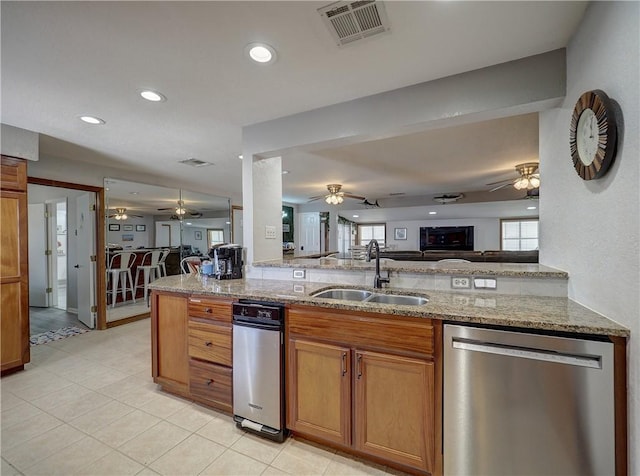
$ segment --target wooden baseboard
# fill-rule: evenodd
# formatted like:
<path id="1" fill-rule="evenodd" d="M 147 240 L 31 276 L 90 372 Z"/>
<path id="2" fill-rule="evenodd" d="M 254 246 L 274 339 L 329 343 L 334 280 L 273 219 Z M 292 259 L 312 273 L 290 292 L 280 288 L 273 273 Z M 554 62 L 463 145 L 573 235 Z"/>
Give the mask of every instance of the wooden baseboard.
<path id="1" fill-rule="evenodd" d="M 138 315 L 132 316 L 114 321 L 107 322 L 107 329 L 118 326 L 131 323 L 137 321 L 145 319 L 150 317 L 150 312 L 146 312 Z"/>

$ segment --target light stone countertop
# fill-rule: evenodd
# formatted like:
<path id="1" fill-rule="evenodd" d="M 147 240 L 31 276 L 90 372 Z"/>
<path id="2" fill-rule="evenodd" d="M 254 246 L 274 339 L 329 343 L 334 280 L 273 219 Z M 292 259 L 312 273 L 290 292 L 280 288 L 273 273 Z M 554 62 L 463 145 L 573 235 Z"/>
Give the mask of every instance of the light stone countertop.
<path id="1" fill-rule="evenodd" d="M 350 288 L 354 286 L 330 285 L 323 283 L 302 283 L 290 281 L 249 279 L 221 280 L 195 275 L 179 275 L 161 278 L 151 283 L 150 289 L 183 293 L 192 293 L 224 297 L 241 298 L 296 304 L 313 305 L 330 308 L 413 317 L 422 317 L 459 322 L 576 333 L 629 337 L 629 330 L 613 321 L 566 298 L 491 294 L 493 295 L 434 291 L 419 293 L 414 289 L 388 288 L 381 290 L 368 289 L 376 292 L 428 296 L 429 303 L 419 306 L 395 305 L 315 298 L 310 295 L 323 289 L 338 288 Z"/>
<path id="2" fill-rule="evenodd" d="M 450 275 L 455 274 L 497 276 L 531 278 L 543 278 L 568 279 L 568 273 L 557 269 L 534 263 L 512 263 L 478 262 L 463 263 L 458 262 L 416 261 L 398 261 L 382 258 L 380 262 L 381 271 L 399 272 L 421 274 L 435 274 Z M 259 268 L 297 268 L 331 270 L 343 270 L 356 271 L 373 270 L 375 266 L 374 261 L 368 262 L 363 260 L 347 259 L 323 258 L 311 259 L 298 258 L 294 259 L 278 259 L 266 261 L 254 262 L 251 266 Z"/>

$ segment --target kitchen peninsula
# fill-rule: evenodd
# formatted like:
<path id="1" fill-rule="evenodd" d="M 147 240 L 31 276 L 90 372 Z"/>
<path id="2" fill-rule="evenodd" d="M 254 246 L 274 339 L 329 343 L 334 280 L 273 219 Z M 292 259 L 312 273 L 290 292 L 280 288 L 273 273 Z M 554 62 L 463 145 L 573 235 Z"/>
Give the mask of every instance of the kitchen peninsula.
<path id="1" fill-rule="evenodd" d="M 614 343 L 615 374 L 610 386 L 615 395 L 616 465 L 626 465 L 626 347 L 627 329 L 564 297 L 511 295 L 485 291 L 459 291 L 410 288 L 397 284 L 408 264 L 388 262 L 394 271 L 393 287 L 375 290 L 352 281 L 313 282 L 288 279 L 250 279 L 220 281 L 197 275 L 169 276 L 152 283 L 152 347 L 154 381 L 167 390 L 227 412 L 232 410 L 232 363 L 231 304 L 240 298 L 283 303 L 287 310 L 285 322 L 287 426 L 296 435 L 416 474 L 442 474 L 443 397 L 443 328 L 446 323 L 470 324 L 572 337 L 590 337 Z M 337 288 L 366 290 L 377 293 L 428 297 L 428 303 L 421 305 L 400 305 L 314 297 L 319 292 Z M 481 275 L 478 265 L 451 263 L 446 268 L 436 267 L 419 268 L 428 276 L 446 277 L 447 282 L 462 269 L 470 276 Z M 567 280 L 567 274 L 533 264 L 519 270 L 533 280 Z M 372 284 L 370 263 L 333 263 L 336 272 L 367 276 L 366 282 Z M 496 263 L 489 274 L 500 279 L 514 279 L 516 268 Z M 283 270 L 274 262 L 264 266 L 254 263 L 254 271 Z M 325 268 L 314 260 L 305 271 Z M 288 262 L 283 273 L 289 276 Z"/>

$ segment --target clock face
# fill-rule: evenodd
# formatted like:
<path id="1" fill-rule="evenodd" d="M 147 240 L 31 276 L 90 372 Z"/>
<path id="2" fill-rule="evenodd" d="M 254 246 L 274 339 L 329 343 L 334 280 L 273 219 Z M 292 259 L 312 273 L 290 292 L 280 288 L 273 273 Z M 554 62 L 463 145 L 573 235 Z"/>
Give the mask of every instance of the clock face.
<path id="1" fill-rule="evenodd" d="M 599 140 L 599 132 L 597 120 L 595 113 L 590 109 L 588 108 L 584 110 L 579 119 L 576 132 L 577 148 L 578 154 L 580 159 L 584 165 L 589 166 L 593 161 L 597 153 Z"/>
<path id="2" fill-rule="evenodd" d="M 590 180 L 602 177 L 608 170 L 615 156 L 617 143 L 616 116 L 612 103 L 606 94 L 601 90 L 587 91 L 578 99 L 573 112 L 570 128 L 569 141 L 571 157 L 576 172 L 585 180 Z"/>

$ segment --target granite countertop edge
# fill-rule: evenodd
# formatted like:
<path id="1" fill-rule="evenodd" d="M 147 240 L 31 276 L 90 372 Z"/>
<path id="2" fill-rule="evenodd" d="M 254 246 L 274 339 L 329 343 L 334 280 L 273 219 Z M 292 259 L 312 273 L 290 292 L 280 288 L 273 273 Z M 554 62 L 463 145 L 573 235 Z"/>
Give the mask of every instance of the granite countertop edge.
<path id="1" fill-rule="evenodd" d="M 435 275 L 468 274 L 475 275 L 529 278 L 548 278 L 568 280 L 568 273 L 557 269 L 538 264 L 516 263 L 491 263 L 481 262 L 459 263 L 423 262 L 401 261 L 393 261 L 382 259 L 380 265 L 382 271 Z M 338 259 L 329 259 L 325 258 L 313 259 L 298 258 L 289 260 L 279 259 L 255 262 L 251 265 L 256 268 L 296 268 L 330 270 L 365 271 L 375 269 L 375 263 L 360 260 Z"/>
<path id="2" fill-rule="evenodd" d="M 399 288 L 372 291 L 385 293 L 424 296 L 429 298 L 428 305 L 412 306 L 315 298 L 310 295 L 330 288 L 365 288 L 369 287 L 335 284 L 251 279 L 219 280 L 193 275 L 179 275 L 162 278 L 151 283 L 149 288 L 160 291 L 227 297 L 237 299 L 249 299 L 317 306 L 326 308 L 385 314 L 406 317 L 427 318 L 458 322 L 462 324 L 481 324 L 572 333 L 627 337 L 631 334 L 627 328 L 567 298 L 511 295 L 460 293 Z"/>

